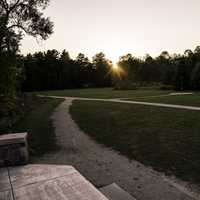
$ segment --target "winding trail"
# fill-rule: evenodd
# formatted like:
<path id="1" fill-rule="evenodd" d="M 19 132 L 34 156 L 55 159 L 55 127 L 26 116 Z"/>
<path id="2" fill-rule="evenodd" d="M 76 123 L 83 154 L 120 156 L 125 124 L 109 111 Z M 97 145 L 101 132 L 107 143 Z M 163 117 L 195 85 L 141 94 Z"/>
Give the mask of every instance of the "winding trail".
<path id="1" fill-rule="evenodd" d="M 101 187 L 115 182 L 139 200 L 192 200 L 200 198 L 197 193 L 191 192 L 190 188 L 186 188 L 183 183 L 167 177 L 162 174 L 157 172 L 150 168 L 145 166 L 138 162 L 133 160 L 129 160 L 115 151 L 107 148 L 97 143 L 84 133 L 83 133 L 72 119 L 69 113 L 69 109 L 73 100 L 78 98 L 65 98 L 65 100 L 57 107 L 53 116 L 52 117 L 58 144 L 61 148 L 60 151 L 47 154 L 42 157 L 34 161 L 34 163 L 57 164 L 72 165 L 78 170 L 90 181 L 97 187 Z"/>
<path id="2" fill-rule="evenodd" d="M 134 104 L 143 105 L 159 107 L 163 107 L 172 108 L 188 110 L 200 111 L 200 107 L 196 106 L 191 106 L 177 105 L 173 104 L 159 103 L 155 103 L 140 101 L 125 100 L 121 99 L 107 99 L 91 98 L 74 97 L 67 97 L 55 96 L 51 96 L 37 95 L 40 97 L 58 98 L 64 99 L 69 100 L 67 99 L 79 100 L 94 101 L 111 102 L 117 103 Z"/>

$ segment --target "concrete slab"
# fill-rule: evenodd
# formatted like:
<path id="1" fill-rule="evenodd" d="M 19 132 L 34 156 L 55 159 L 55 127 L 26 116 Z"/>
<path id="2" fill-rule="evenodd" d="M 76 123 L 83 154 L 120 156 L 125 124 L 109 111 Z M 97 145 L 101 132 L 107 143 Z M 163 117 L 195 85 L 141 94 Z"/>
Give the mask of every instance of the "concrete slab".
<path id="1" fill-rule="evenodd" d="M 14 200 L 12 195 L 11 190 L 7 190 L 9 191 L 0 192 L 0 200 Z"/>
<path id="2" fill-rule="evenodd" d="M 12 167 L 8 168 L 10 169 L 10 173 L 12 184 L 14 188 L 17 188 L 31 184 L 35 184 L 36 183 L 50 180 L 69 175 L 78 172 L 71 166 L 61 165 L 25 165 L 27 166 Z"/>
<path id="3" fill-rule="evenodd" d="M 83 177 L 77 172 L 77 173 L 72 174 L 62 177 L 45 181 L 40 182 L 33 184 L 24 186 L 15 190 L 15 198 L 21 200 L 36 200 L 41 199 L 41 200 L 45 199 L 52 200 L 100 200 L 106 200 L 106 198 L 99 192 Z"/>
<path id="4" fill-rule="evenodd" d="M 13 134 L 10 134 L 0 135 L 0 166 L 3 167 L 5 166 L 5 162 L 7 166 L 14 166 L 18 165 L 27 164 L 28 160 L 28 150 L 27 137 L 27 133 L 17 133 Z"/>
<path id="5" fill-rule="evenodd" d="M 55 200 L 109 200 L 88 181 L 76 170 L 72 166 L 48 165 L 26 165 L 28 166 L 15 167 L 9 168 L 12 186 L 13 186 L 14 199 L 19 200 Z M 1 169 L 0 177 L 4 177 L 4 181 L 1 181 L 1 185 L 2 187 L 0 193 L 0 200 L 13 200 L 11 190 L 8 189 L 8 185 L 5 171 Z"/>
<path id="6" fill-rule="evenodd" d="M 133 197 L 127 192 L 120 187 L 115 183 L 112 184 L 101 188 L 100 189 L 100 190 L 108 199 L 113 200 L 137 200 Z"/>
<path id="7" fill-rule="evenodd" d="M 9 181 L 8 172 L 6 168 L 0 168 L 0 192 L 1 192 L 11 189 L 10 182 Z"/>
<path id="8" fill-rule="evenodd" d="M 27 133 L 13 133 L 15 134 L 10 134 L 0 135 L 0 146 L 12 144 L 25 143 L 26 143 L 27 135 Z"/>

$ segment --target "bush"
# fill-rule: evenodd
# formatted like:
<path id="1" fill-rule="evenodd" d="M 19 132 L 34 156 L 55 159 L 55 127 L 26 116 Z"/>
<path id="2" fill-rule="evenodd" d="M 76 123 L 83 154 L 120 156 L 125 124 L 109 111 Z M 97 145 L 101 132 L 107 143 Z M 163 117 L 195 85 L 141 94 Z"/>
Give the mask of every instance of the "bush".
<path id="1" fill-rule="evenodd" d="M 194 68 L 191 74 L 191 84 L 193 88 L 193 89 L 198 90 L 200 89 L 200 63 L 197 63 Z"/>
<path id="2" fill-rule="evenodd" d="M 15 122 L 16 108 L 17 104 L 16 89 L 16 72 L 17 74 L 16 67 L 16 61 L 15 54 L 11 52 L 1 52 L 0 50 L 0 131 L 11 131 L 13 123 Z"/>
<path id="3" fill-rule="evenodd" d="M 121 81 L 117 83 L 116 84 L 114 87 L 115 90 L 134 90 L 138 89 L 138 85 L 137 84 L 130 81 Z"/>
<path id="4" fill-rule="evenodd" d="M 29 113 L 37 99 L 37 97 L 33 95 L 29 95 L 21 94 L 20 96 L 16 97 L 15 98 L 13 103 L 13 98 L 11 99 L 7 97 L 1 98 L 0 99 L 1 100 L 0 103 L 1 110 L 0 115 L 0 134 L 15 132 L 14 128 L 17 123 L 22 119 L 24 118 L 27 113 Z"/>
<path id="5" fill-rule="evenodd" d="M 161 85 L 160 88 L 162 90 L 173 90 L 175 88 L 171 85 Z"/>

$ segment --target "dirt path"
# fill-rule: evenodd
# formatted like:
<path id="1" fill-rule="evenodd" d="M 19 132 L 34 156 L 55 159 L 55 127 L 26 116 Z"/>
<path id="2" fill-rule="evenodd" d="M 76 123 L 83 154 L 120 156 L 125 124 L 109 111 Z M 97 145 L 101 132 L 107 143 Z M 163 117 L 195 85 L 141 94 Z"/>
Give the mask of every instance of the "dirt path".
<path id="1" fill-rule="evenodd" d="M 137 96 L 131 99 L 137 98 L 141 98 L 139 99 L 146 98 L 153 98 L 162 97 L 177 96 L 194 95 L 193 94 L 195 93 L 190 92 L 192 93 L 186 92 L 188 93 L 184 92 L 185 93 L 182 92 L 178 93 L 173 93 L 158 95 L 148 96 L 144 96 L 140 97 L 142 96 Z M 129 100 L 132 98 L 116 98 L 114 99 L 121 100 Z"/>
<path id="2" fill-rule="evenodd" d="M 59 105 L 55 111 L 53 118 L 58 145 L 62 147 L 59 152 L 48 154 L 38 160 L 33 161 L 36 163 L 59 164 L 72 165 L 97 187 L 104 186 L 115 182 L 139 200 L 186 200 L 199 199 L 196 194 L 191 192 L 185 187 L 157 172 L 149 168 L 148 168 L 136 161 L 131 161 L 112 150 L 98 144 L 80 130 L 71 117 L 69 113 L 69 108 L 74 98 L 66 98 L 64 102 Z"/>
<path id="3" fill-rule="evenodd" d="M 89 98 L 73 97 L 74 98 L 70 97 L 53 96 L 49 96 L 37 95 L 40 97 L 58 98 L 70 99 L 85 100 L 90 101 L 94 101 L 111 102 L 119 103 L 132 104 L 145 105 L 149 106 L 162 107 L 173 108 L 180 109 L 191 110 L 200 111 L 200 107 L 194 106 L 190 106 L 178 105 L 162 103 L 155 103 L 139 101 L 126 100 L 120 99 L 105 99 Z"/>

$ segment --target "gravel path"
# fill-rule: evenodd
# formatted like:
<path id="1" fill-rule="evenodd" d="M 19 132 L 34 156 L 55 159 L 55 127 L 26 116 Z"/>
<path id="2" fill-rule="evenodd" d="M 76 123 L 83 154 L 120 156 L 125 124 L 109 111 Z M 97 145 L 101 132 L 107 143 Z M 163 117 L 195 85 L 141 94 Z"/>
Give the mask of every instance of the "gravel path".
<path id="1" fill-rule="evenodd" d="M 159 103 L 155 103 L 140 101 L 125 100 L 121 99 L 105 99 L 89 98 L 73 97 L 74 98 L 70 97 L 53 96 L 51 96 L 37 95 L 40 97 L 58 98 L 67 99 L 74 99 L 90 101 L 94 101 L 111 102 L 119 103 L 132 104 L 145 105 L 149 106 L 162 107 L 173 108 L 180 109 L 191 110 L 200 111 L 200 107 L 196 106 L 191 106 L 177 105 L 173 104 Z"/>
<path id="2" fill-rule="evenodd" d="M 200 199 L 200 197 L 196 193 L 192 192 L 181 183 L 168 178 L 162 174 L 151 169 L 134 160 L 130 161 L 125 157 L 110 149 L 98 144 L 80 130 L 71 117 L 69 113 L 69 108 L 74 98 L 65 98 L 65 101 L 57 107 L 53 116 L 52 117 L 57 138 L 57 142 L 61 149 L 60 151 L 48 154 L 34 161 L 35 163 L 58 164 L 72 165 L 97 187 L 101 187 L 115 182 L 139 200 L 187 200 Z"/>

